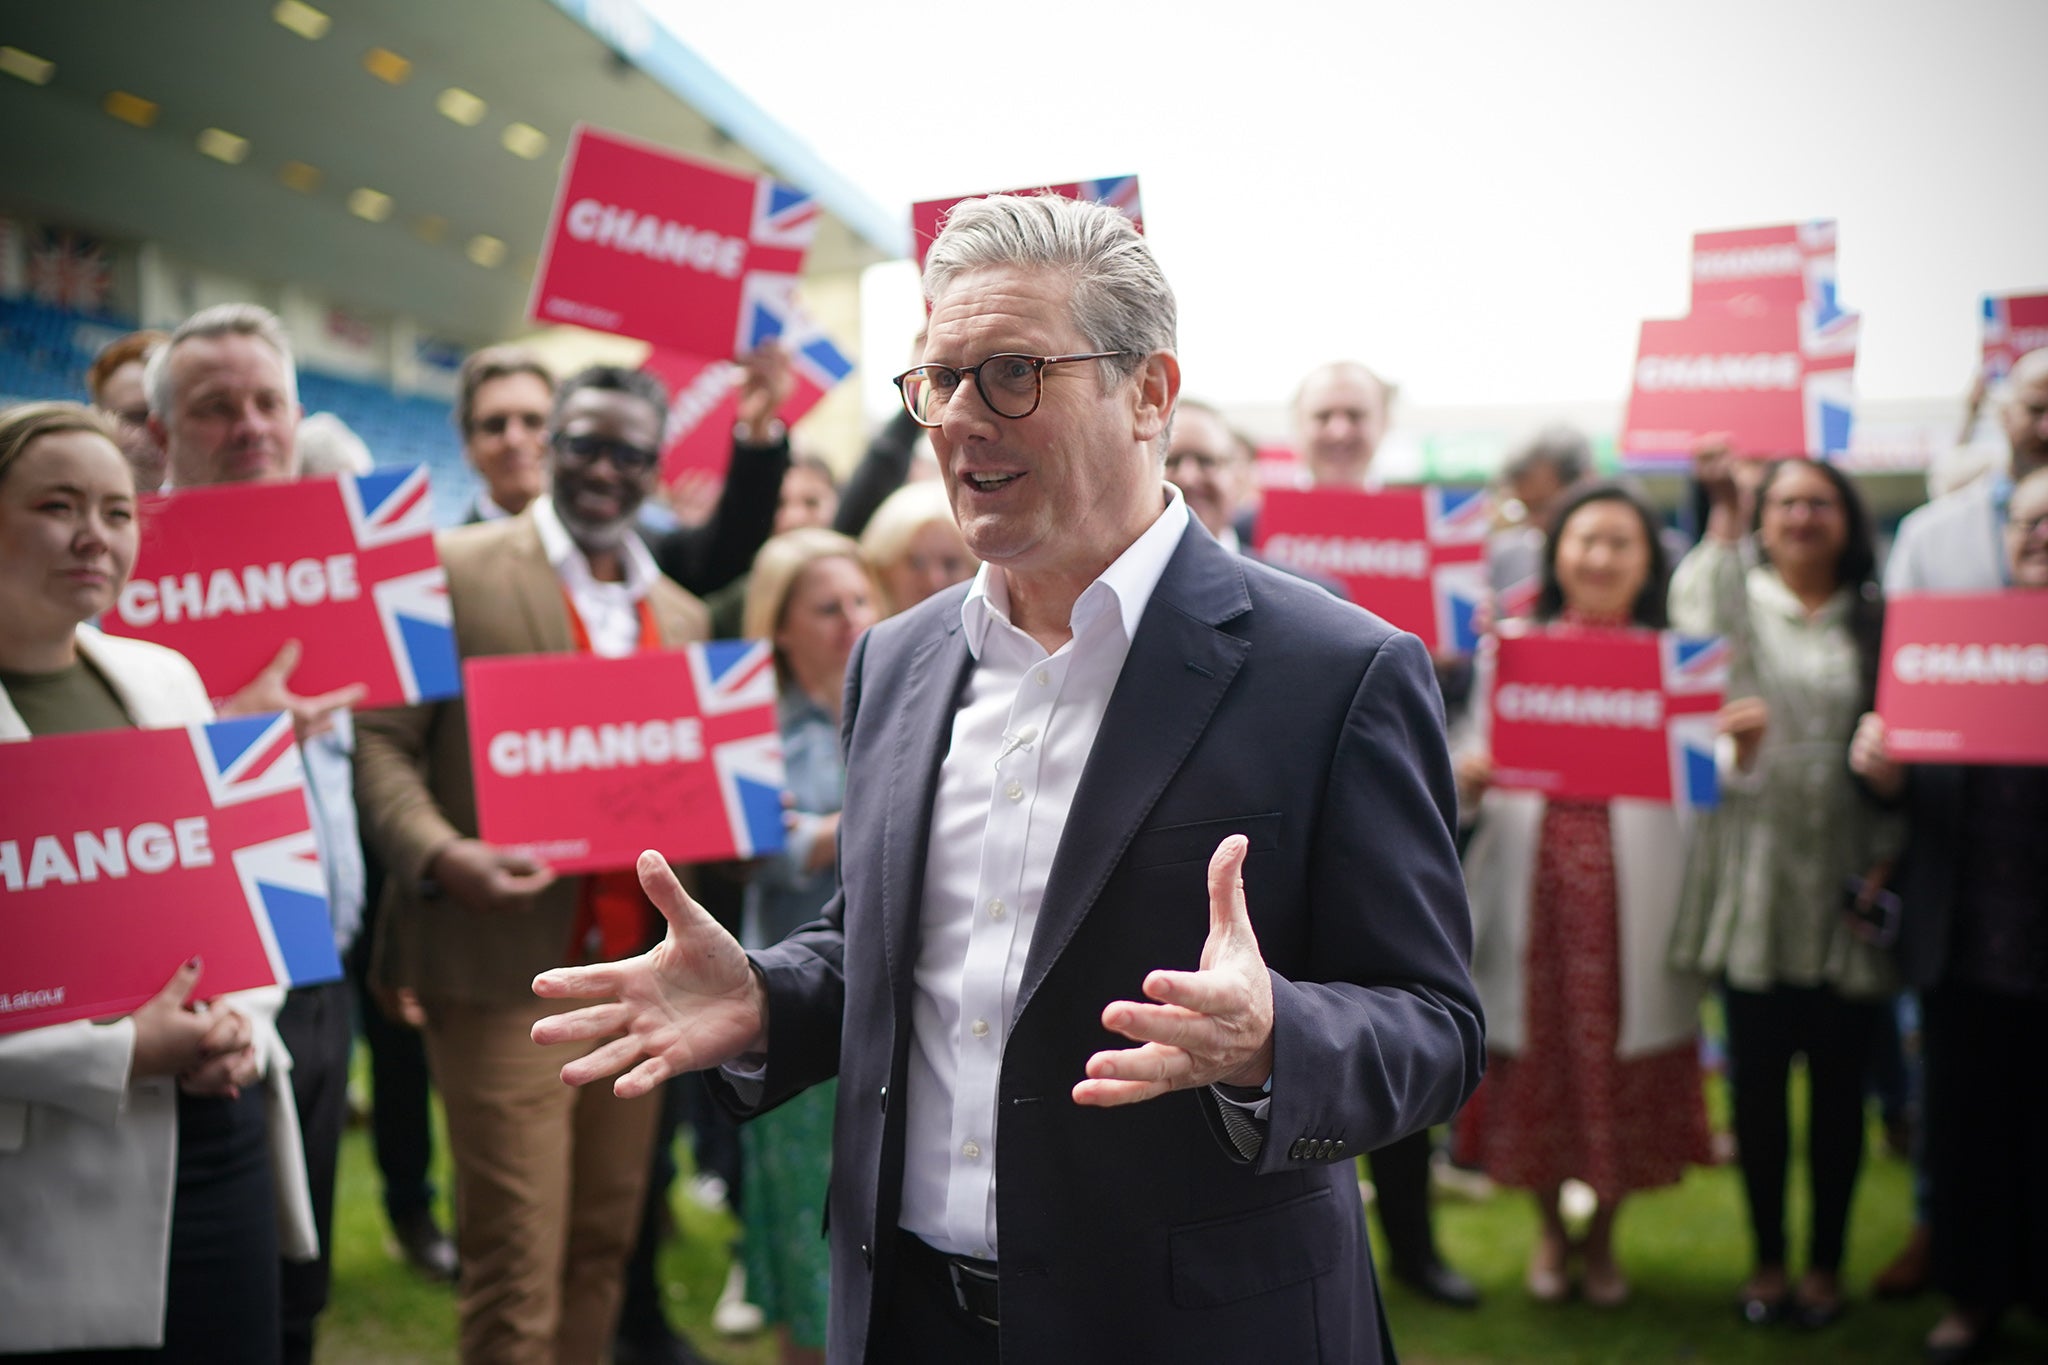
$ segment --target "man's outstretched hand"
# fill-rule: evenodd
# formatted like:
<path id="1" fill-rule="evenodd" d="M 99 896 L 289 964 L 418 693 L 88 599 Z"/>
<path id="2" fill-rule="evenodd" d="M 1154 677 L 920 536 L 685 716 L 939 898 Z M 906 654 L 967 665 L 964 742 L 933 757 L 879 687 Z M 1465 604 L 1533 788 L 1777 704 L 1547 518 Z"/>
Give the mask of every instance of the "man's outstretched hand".
<path id="1" fill-rule="evenodd" d="M 605 1003 L 543 1018 L 532 1026 L 532 1039 L 541 1045 L 611 1039 L 562 1069 L 563 1082 L 577 1086 L 623 1070 L 613 1089 L 620 1098 L 637 1098 L 677 1074 L 713 1067 L 743 1053 L 766 1049 L 767 1001 L 754 970 L 736 940 L 688 895 L 660 854 L 648 850 L 641 855 L 636 868 L 643 888 L 669 924 L 663 941 L 645 954 L 617 962 L 551 970 L 534 979 L 534 994 L 548 999 L 603 999 Z"/>
<path id="2" fill-rule="evenodd" d="M 1251 1087 L 1263 1085 L 1272 1073 L 1273 1003 L 1270 978 L 1249 919 L 1241 876 L 1249 841 L 1234 834 L 1221 842 L 1209 865 L 1210 928 L 1197 972 L 1153 970 L 1143 982 L 1144 993 L 1158 1004 L 1116 1000 L 1103 1010 L 1104 1026 L 1142 1044 L 1138 1048 L 1097 1052 L 1086 1064 L 1086 1079 L 1074 1085 L 1075 1102 L 1106 1107 L 1149 1100 L 1172 1091 L 1219 1083 Z"/>

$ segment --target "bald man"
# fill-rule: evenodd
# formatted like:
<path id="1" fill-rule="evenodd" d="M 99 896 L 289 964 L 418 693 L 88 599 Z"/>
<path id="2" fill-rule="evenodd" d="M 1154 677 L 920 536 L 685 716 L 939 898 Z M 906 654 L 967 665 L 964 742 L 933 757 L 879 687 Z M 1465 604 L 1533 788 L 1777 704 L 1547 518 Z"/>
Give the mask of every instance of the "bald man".
<path id="1" fill-rule="evenodd" d="M 1299 451 L 1315 486 L 1370 487 L 1377 483 L 1369 468 L 1387 430 L 1393 389 L 1370 369 L 1356 362 L 1340 361 L 1321 366 L 1306 377 L 1297 392 L 1294 410 Z"/>

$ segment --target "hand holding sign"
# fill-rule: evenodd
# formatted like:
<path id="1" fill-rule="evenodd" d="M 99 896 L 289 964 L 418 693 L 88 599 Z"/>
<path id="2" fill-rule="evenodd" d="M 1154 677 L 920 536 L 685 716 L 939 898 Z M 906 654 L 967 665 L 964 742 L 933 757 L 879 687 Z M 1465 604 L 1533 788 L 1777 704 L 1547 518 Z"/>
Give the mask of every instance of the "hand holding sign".
<path id="1" fill-rule="evenodd" d="M 1076 1103 L 1105 1107 L 1146 1101 L 1173 1091 L 1219 1083 L 1244 1086 L 1262 1086 L 1272 1074 L 1274 1010 L 1270 978 L 1249 917 L 1241 876 L 1249 841 L 1234 834 L 1220 843 L 1209 864 L 1210 929 L 1197 972 L 1153 971 L 1145 978 L 1143 989 L 1157 1004 L 1116 1000 L 1102 1011 L 1103 1026 L 1141 1043 L 1137 1048 L 1098 1052 L 1085 1064 L 1088 1078 L 1073 1086 Z"/>
<path id="2" fill-rule="evenodd" d="M 533 993 L 545 999 L 609 999 L 606 1003 L 540 1019 L 531 1030 L 532 1040 L 543 1046 L 605 1038 L 612 1040 L 562 1068 L 563 1082 L 576 1086 L 625 1070 L 612 1088 L 621 1099 L 642 1096 L 677 1074 L 715 1067 L 741 1054 L 766 1050 L 769 1007 L 764 987 L 738 942 L 685 891 L 662 856 L 651 849 L 640 856 L 637 869 L 643 889 L 668 922 L 664 940 L 646 953 L 619 962 L 551 970 L 534 979 Z"/>
<path id="3" fill-rule="evenodd" d="M 1849 753 L 1849 765 L 1852 772 L 1861 777 L 1874 793 L 1884 800 L 1896 800 L 1903 792 L 1905 780 L 1904 767 L 1889 758 L 1886 726 L 1882 717 L 1873 711 L 1861 717 L 1851 742 Z"/>
<path id="4" fill-rule="evenodd" d="M 744 358 L 736 419 L 746 443 L 766 446 L 772 439 L 774 422 L 796 387 L 788 354 L 780 343 L 767 340 Z"/>
<path id="5" fill-rule="evenodd" d="M 210 1028 L 208 1019 L 187 1007 L 190 996 L 199 979 L 202 963 L 197 956 L 181 965 L 162 989 L 129 1016 L 134 1033 L 129 1072 L 130 1080 L 178 1074 L 205 1060 L 204 1041 Z"/>
<path id="6" fill-rule="evenodd" d="M 499 848 L 477 839 L 464 838 L 441 847 L 430 863 L 432 875 L 450 900 L 469 909 L 497 913 L 517 913 L 531 908 L 534 898 L 556 881 L 555 871 L 526 854 Z"/>
<path id="7" fill-rule="evenodd" d="M 231 1007 L 214 1009 L 205 1017 L 211 1022 L 201 1044 L 204 1060 L 179 1074 L 179 1088 L 185 1093 L 198 1097 L 238 1098 L 242 1087 L 253 1083 L 261 1076 L 261 1066 L 254 1049 L 253 1028 L 246 1016 Z"/>
<path id="8" fill-rule="evenodd" d="M 269 664 L 264 667 L 253 680 L 219 705 L 216 713 L 223 718 L 281 711 L 290 712 L 296 737 L 302 743 L 333 728 L 334 713 L 359 704 L 368 691 L 363 684 L 353 684 L 312 696 L 302 696 L 291 691 L 287 681 L 298 665 L 303 650 L 299 640 L 288 640 Z"/>
<path id="9" fill-rule="evenodd" d="M 1716 716 L 1716 730 L 1718 734 L 1732 737 L 1735 744 L 1735 760 L 1738 770 L 1746 773 L 1753 768 L 1757 754 L 1768 727 L 1769 705 L 1760 697 L 1749 697 L 1728 702 Z"/>

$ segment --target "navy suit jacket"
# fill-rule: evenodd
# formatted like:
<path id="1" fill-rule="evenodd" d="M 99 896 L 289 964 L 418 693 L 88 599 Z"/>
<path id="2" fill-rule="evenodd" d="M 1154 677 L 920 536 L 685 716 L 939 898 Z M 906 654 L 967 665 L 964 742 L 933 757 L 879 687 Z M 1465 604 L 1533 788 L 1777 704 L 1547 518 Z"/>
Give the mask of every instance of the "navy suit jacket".
<path id="1" fill-rule="evenodd" d="M 1005 1360 L 1118 1362 L 1167 1359 L 1380 1360 L 1390 1357 L 1351 1158 L 1450 1116 L 1479 1081 L 1483 1055 L 1481 1011 L 1469 977 L 1470 917 L 1453 845 L 1454 789 L 1430 662 L 1419 641 L 1293 577 L 1232 555 L 1191 525 L 1145 610 L 1086 767 L 1045 890 L 1001 1064 L 997 1184 L 1002 1350 Z M 892 1274 L 905 1145 L 903 1102 L 922 883 L 936 779 L 970 665 L 957 587 L 868 632 L 850 664 L 844 717 L 849 776 L 839 841 L 843 889 L 818 921 L 756 957 L 770 997 L 770 1044 L 759 1110 L 834 1074 L 839 1078 L 828 1223 L 832 1255 L 830 1358 L 866 1360 L 873 1312 Z M 1112 1110 L 1078 1106 L 1069 1094 L 1092 1052 L 1130 1044 L 1099 1023 L 1109 1000 L 1138 997 L 1150 969 L 1196 967 L 1208 928 L 1206 867 L 1220 839 L 1247 835 L 1246 900 L 1275 989 L 1275 1066 L 1268 1140 L 1254 1163 L 1228 1146 L 1206 1089 Z"/>

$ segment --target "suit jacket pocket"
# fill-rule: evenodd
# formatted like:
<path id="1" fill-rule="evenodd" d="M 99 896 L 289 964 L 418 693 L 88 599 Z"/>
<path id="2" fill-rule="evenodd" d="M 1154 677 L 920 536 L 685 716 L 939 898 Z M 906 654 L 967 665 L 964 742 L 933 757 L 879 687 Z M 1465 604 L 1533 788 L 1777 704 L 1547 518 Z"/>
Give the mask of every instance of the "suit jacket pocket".
<path id="1" fill-rule="evenodd" d="M 1252 854 L 1279 847 L 1283 816 L 1278 811 L 1140 830 L 1131 841 L 1120 864 L 1124 871 L 1193 861 L 1208 862 L 1223 839 L 1234 833 L 1247 836 Z"/>
<path id="2" fill-rule="evenodd" d="M 1170 1229 L 1169 1254 L 1173 1302 L 1181 1308 L 1208 1308 L 1230 1303 L 1320 1276 L 1334 1269 L 1342 1258 L 1344 1238 L 1342 1219 L 1330 1188 L 1324 1187 L 1253 1212 Z"/>

